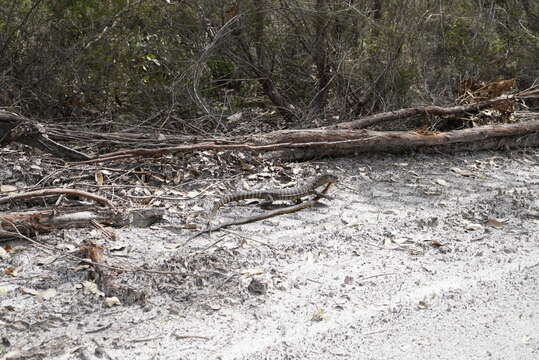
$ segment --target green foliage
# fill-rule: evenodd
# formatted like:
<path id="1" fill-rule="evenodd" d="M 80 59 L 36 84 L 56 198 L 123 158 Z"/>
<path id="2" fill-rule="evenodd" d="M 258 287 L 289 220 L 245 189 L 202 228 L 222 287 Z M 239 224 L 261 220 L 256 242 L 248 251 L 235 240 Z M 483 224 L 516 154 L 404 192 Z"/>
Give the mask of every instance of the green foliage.
<path id="1" fill-rule="evenodd" d="M 539 3 L 531 1 L 456 1 L 452 2 L 384 1 L 376 17 L 373 12 L 373 2 L 354 2 L 354 7 L 343 1 L 270 0 L 212 1 L 187 2 L 152 0 L 45 0 L 41 2 L 0 0 L 0 90 L 0 106 L 16 105 L 27 114 L 48 117 L 120 116 L 129 119 L 166 110 L 179 116 L 197 116 L 212 107 L 221 111 L 237 111 L 262 98 L 271 104 L 266 79 L 300 117 L 311 114 L 320 91 L 327 91 L 327 112 L 355 118 L 358 114 L 430 101 L 451 102 L 454 98 L 453 91 L 462 77 L 471 77 L 486 81 L 499 77 L 518 78 L 520 84 L 529 85 L 539 76 L 539 69 L 536 64 L 539 53 Z"/>

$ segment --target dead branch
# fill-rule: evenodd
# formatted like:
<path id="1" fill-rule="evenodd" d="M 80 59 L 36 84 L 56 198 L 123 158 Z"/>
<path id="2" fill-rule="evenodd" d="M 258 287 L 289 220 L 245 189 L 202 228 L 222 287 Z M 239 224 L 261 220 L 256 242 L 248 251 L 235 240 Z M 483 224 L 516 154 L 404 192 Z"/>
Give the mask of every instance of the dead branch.
<path id="1" fill-rule="evenodd" d="M 125 226 L 146 227 L 161 219 L 165 212 L 163 208 L 146 209 L 148 208 L 134 209 L 118 209 L 81 207 L 74 207 L 70 208 L 52 209 L 37 210 L 22 212 L 0 213 L 0 229 L 3 229 L 3 233 L 0 233 L 0 239 L 4 239 L 8 238 L 11 232 L 12 238 L 20 238 L 17 233 L 19 232 L 28 236 L 32 236 L 37 233 L 47 233 L 67 228 L 88 227 L 94 227 L 94 223 L 96 222 L 110 226 L 119 227 Z M 14 232 L 7 231 L 11 229 L 17 230 Z"/>
<path id="2" fill-rule="evenodd" d="M 395 120 L 409 118 L 417 115 L 454 116 L 465 114 L 474 114 L 484 109 L 492 107 L 501 102 L 513 100 L 523 99 L 533 95 L 533 92 L 527 92 L 513 95 L 504 95 L 496 98 L 483 101 L 477 103 L 447 107 L 437 106 L 419 106 L 411 108 L 406 108 L 394 111 L 379 113 L 348 122 L 345 122 L 325 127 L 325 129 L 362 129 L 385 122 Z"/>
<path id="3" fill-rule="evenodd" d="M 20 199 L 27 199 L 39 197 L 65 195 L 76 196 L 93 200 L 104 205 L 112 208 L 114 207 L 114 203 L 103 197 L 90 193 L 83 191 L 72 189 L 55 188 L 51 189 L 46 189 L 18 194 L 13 195 L 0 198 L 0 204 L 8 203 L 9 202 Z"/>
<path id="4" fill-rule="evenodd" d="M 20 239 L 24 239 L 25 237 L 16 233 L 8 231 L 2 230 L 0 230 L 0 242 L 2 242 Z"/>

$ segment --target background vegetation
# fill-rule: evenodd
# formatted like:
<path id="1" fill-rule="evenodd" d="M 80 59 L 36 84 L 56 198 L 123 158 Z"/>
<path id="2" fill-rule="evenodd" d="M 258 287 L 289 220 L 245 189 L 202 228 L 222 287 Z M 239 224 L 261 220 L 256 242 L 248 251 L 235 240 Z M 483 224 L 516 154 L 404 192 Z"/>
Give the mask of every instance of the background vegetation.
<path id="1" fill-rule="evenodd" d="M 539 79 L 539 2 L 526 0 L 441 0 L 437 1 L 419 0 L 239 0 L 235 1 L 131 0 L 0 0 L 0 107 L 31 117 L 80 124 L 100 124 L 105 130 L 124 129 L 133 126 L 159 127 L 186 133 L 218 133 L 238 129 L 237 118 L 229 116 L 241 112 L 243 117 L 280 127 L 318 125 L 356 118 L 364 114 L 418 104 L 445 104 L 454 102 L 463 80 L 490 81 L 500 78 L 516 79 L 519 88 L 526 88 Z"/>

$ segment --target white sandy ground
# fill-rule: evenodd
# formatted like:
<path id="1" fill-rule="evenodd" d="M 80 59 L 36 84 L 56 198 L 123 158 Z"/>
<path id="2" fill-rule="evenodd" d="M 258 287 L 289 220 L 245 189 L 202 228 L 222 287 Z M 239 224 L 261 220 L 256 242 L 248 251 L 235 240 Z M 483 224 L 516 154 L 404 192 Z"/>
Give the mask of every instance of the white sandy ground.
<path id="1" fill-rule="evenodd" d="M 105 248 L 127 246 L 107 259 L 111 264 L 145 264 L 154 269 L 198 272 L 204 279 L 125 273 L 117 275 L 116 281 L 146 294 L 146 300 L 109 308 L 77 285 L 85 280 L 85 272 L 72 269 L 77 265 L 67 260 L 38 266 L 35 259 L 46 256 L 29 247 L 2 262 L 19 265 L 22 270 L 17 280 L 1 277 L 0 335 L 9 341 L 12 358 L 91 359 L 508 359 L 539 360 L 539 150 L 524 152 L 486 152 L 478 154 L 381 156 L 331 160 L 294 165 L 299 168 L 309 168 L 336 173 L 342 180 L 332 194 L 336 198 L 314 208 L 233 229 L 245 238 L 229 234 L 198 238 L 187 248 L 172 246 L 189 237 L 189 232 L 176 235 L 158 226 L 151 229 L 121 229 L 118 244 L 106 243 Z M 18 291 L 19 287 L 57 289 L 56 297 L 42 301 Z M 80 243 L 84 232 L 74 231 L 48 241 L 57 245 L 67 242 Z M 223 217 L 246 215 L 255 210 L 254 205 L 222 209 Z M 247 289 L 253 278 L 267 285 L 267 293 L 256 295 Z M 220 238 L 221 242 L 207 250 L 202 250 Z"/>

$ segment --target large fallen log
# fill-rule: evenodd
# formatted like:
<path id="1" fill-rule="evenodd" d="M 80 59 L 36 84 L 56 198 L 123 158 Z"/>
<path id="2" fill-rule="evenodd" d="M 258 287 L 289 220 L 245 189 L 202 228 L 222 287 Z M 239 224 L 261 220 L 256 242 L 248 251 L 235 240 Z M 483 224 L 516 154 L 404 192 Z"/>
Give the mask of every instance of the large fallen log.
<path id="1" fill-rule="evenodd" d="M 276 136 L 274 140 L 282 140 L 284 136 L 288 142 L 297 142 L 309 140 L 313 146 L 300 146 L 283 149 L 266 154 L 266 158 L 297 161 L 330 156 L 344 156 L 352 154 L 385 152 L 390 153 L 399 153 L 412 151 L 453 153 L 463 151 L 493 150 L 522 148 L 539 146 L 539 113 L 537 119 L 521 123 L 489 125 L 473 128 L 443 132 L 431 132 L 423 133 L 412 131 L 398 131 L 340 130 L 339 134 L 343 138 L 332 141 L 316 141 L 312 134 L 296 134 L 290 133 L 283 136 Z"/>
<path id="2" fill-rule="evenodd" d="M 93 159 L 84 154 L 58 147 L 50 141 L 41 127 L 27 120 L 18 123 L 21 119 L 9 113 L 0 114 L 0 126 L 4 115 L 4 130 L 0 132 L 0 146 L 10 141 L 17 141 L 44 149 L 59 156 L 83 163 L 107 162 L 139 157 L 157 157 L 165 154 L 209 150 L 235 150 L 271 153 L 266 156 L 274 158 L 303 160 L 315 157 L 346 155 L 350 153 L 383 152 L 397 152 L 413 150 L 438 151 L 452 151 L 510 148 L 537 146 L 537 130 L 539 114 L 532 120 L 508 124 L 498 124 L 444 132 L 389 131 L 385 132 L 357 129 L 386 121 L 405 118 L 422 114 L 426 115 L 453 116 L 469 113 L 496 106 L 509 101 L 511 106 L 515 100 L 537 96 L 539 89 L 511 95 L 507 95 L 473 104 L 449 107 L 423 106 L 374 115 L 364 118 L 323 128 L 277 131 L 264 134 L 218 139 L 202 139 L 194 137 L 165 137 L 161 139 L 155 139 L 139 134 L 129 136 L 119 133 L 99 137 L 105 141 L 120 147 L 123 143 L 122 136 L 131 147 L 140 141 L 143 147 L 126 149 L 99 156 Z M 81 137 L 81 132 L 66 134 L 66 137 Z M 56 137 L 62 136 L 56 128 Z"/>
<path id="3" fill-rule="evenodd" d="M 391 131 L 387 132 L 366 130 L 329 130 L 323 129 L 301 130 L 282 130 L 256 136 L 245 137 L 243 142 L 239 141 L 232 143 L 220 141 L 210 141 L 194 144 L 189 144 L 160 148 L 149 149 L 145 148 L 123 150 L 103 155 L 97 158 L 79 163 L 91 163 L 113 161 L 137 157 L 153 157 L 173 153 L 213 150 L 239 150 L 253 152 L 274 152 L 269 156 L 286 159 L 303 160 L 315 157 L 344 155 L 349 153 L 400 152 L 416 150 L 437 151 L 461 151 L 523 147 L 533 147 L 539 145 L 539 113 L 536 119 L 518 123 L 508 124 L 490 125 L 474 128 L 444 132 L 419 133 L 414 131 Z"/>

